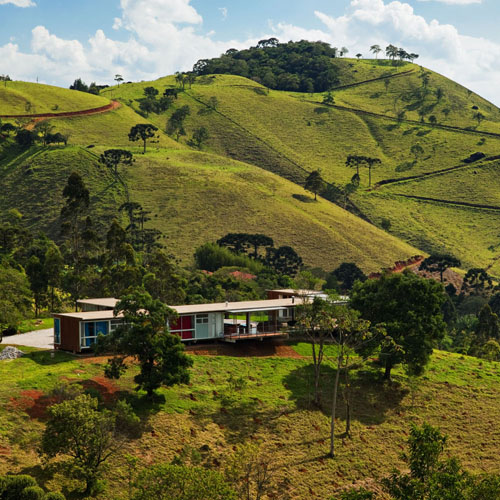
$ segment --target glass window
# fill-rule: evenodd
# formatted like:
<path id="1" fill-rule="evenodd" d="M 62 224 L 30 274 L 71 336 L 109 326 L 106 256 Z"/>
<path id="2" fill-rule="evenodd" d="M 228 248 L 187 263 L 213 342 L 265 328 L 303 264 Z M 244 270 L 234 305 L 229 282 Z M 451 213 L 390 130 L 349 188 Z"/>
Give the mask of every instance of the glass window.
<path id="1" fill-rule="evenodd" d="M 109 321 L 101 321 L 99 322 L 85 322 L 83 330 L 82 347 L 89 347 L 93 345 L 96 341 L 98 335 L 107 335 L 109 332 Z"/>
<path id="2" fill-rule="evenodd" d="M 60 328 L 60 319 L 56 318 L 54 318 L 54 342 L 55 344 L 59 344 L 61 343 Z"/>
<path id="3" fill-rule="evenodd" d="M 199 324 L 208 324 L 208 314 L 199 314 L 201 315 L 196 315 L 196 323 Z"/>

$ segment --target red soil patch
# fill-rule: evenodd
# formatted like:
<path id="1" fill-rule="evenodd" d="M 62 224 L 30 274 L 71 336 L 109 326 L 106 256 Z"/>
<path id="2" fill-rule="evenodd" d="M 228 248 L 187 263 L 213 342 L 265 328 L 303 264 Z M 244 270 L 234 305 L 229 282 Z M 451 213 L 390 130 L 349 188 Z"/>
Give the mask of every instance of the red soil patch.
<path id="1" fill-rule="evenodd" d="M 6 457 L 11 455 L 12 453 L 12 451 L 10 447 L 6 446 L 0 446 L 0 456 Z"/>
<path id="2" fill-rule="evenodd" d="M 107 403 L 115 401 L 118 397 L 118 392 L 121 390 L 112 381 L 102 376 L 96 376 L 94 378 L 82 381 L 81 384 L 85 389 L 92 389 L 98 391 L 102 398 L 103 402 Z"/>
<path id="3" fill-rule="evenodd" d="M 197 345 L 186 346 L 186 351 L 191 354 L 197 355 L 214 356 L 222 356 L 220 355 L 239 357 L 284 357 L 298 359 L 303 358 L 293 348 L 279 341 L 262 341 L 246 340 L 234 344 L 228 343 Z"/>
<path id="4" fill-rule="evenodd" d="M 42 391 L 36 390 L 26 390 L 21 392 L 19 397 L 15 397 L 11 398 L 11 406 L 24 411 L 33 419 L 43 419 L 47 417 L 46 411 L 48 407 L 55 403 L 55 399 L 46 395 Z"/>

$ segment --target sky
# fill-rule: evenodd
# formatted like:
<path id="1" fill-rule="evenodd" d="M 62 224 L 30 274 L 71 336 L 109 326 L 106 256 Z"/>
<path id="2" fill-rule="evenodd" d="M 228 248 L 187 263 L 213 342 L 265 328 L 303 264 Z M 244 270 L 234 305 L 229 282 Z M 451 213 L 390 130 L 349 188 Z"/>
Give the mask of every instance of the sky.
<path id="1" fill-rule="evenodd" d="M 164 0 L 0 0 L 0 74 L 7 74 L 16 80 L 34 81 L 67 87 L 78 77 L 88 83 L 111 84 L 115 74 L 121 74 L 126 81 L 150 80 L 179 71 L 190 70 L 197 60 L 218 56 L 230 48 L 240 49 L 254 45 L 261 39 L 275 37 L 284 42 L 291 40 L 321 40 L 337 47 L 347 47 L 351 56 L 359 53 L 371 58 L 369 47 L 374 44 L 384 47 L 391 43 L 420 56 L 418 63 L 457 81 L 500 106 L 500 31 L 497 26 L 500 15 L 500 0 L 494 0 Z"/>

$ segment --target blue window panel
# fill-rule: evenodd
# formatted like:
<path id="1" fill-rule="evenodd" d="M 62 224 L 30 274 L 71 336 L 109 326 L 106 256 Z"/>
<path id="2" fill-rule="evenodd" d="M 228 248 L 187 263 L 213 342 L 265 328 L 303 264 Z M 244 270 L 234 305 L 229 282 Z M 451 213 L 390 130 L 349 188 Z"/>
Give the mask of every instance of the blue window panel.
<path id="1" fill-rule="evenodd" d="M 98 336 L 99 334 L 106 335 L 108 334 L 108 330 L 109 324 L 107 321 L 102 321 L 104 322 L 96 322 L 95 325 L 95 335 Z"/>
<path id="2" fill-rule="evenodd" d="M 56 318 L 54 318 L 54 343 L 59 344 L 60 344 L 61 340 L 60 333 L 60 319 Z"/>

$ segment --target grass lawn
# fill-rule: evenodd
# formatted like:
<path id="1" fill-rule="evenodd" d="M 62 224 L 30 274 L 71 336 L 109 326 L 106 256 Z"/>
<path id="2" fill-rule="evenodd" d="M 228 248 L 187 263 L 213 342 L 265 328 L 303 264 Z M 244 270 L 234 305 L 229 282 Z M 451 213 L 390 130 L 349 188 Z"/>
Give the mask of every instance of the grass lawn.
<path id="1" fill-rule="evenodd" d="M 117 383 L 102 379 L 102 364 L 90 358 L 76 358 L 59 352 L 54 359 L 47 353 L 35 351 L 18 360 L 0 363 L 0 376 L 3 382 L 0 392 L 0 472 L 28 471 L 37 476 L 42 483 L 54 489 L 76 487 L 58 474 L 43 472 L 35 451 L 44 424 L 43 415 L 47 392 L 61 381 L 79 383 L 94 393 L 100 392 L 104 401 L 111 401 L 118 391 L 131 402 L 148 425 L 140 439 L 129 442 L 111 462 L 107 473 L 108 491 L 102 498 L 126 499 L 127 470 L 124 460 L 125 452 L 140 457 L 141 465 L 171 460 L 177 455 L 200 450 L 202 463 L 216 468 L 223 465 L 236 443 L 256 442 L 271 455 L 275 480 L 295 499 L 325 498 L 338 492 L 343 486 L 377 479 L 385 475 L 395 466 L 403 466 L 399 455 L 405 446 L 410 423 L 428 422 L 441 428 L 449 437 L 449 452 L 458 455 L 466 467 L 476 472 L 494 472 L 497 468 L 497 454 L 500 438 L 497 423 L 500 416 L 500 364 L 436 351 L 428 369 L 417 385 L 410 384 L 401 369 L 395 370 L 393 385 L 382 384 L 376 367 L 369 365 L 354 376 L 353 440 L 341 438 L 344 410 L 341 402 L 338 415 L 339 432 L 337 456 L 333 461 L 325 457 L 328 447 L 328 410 L 314 409 L 310 404 L 312 371 L 309 359 L 208 356 L 194 356 L 191 385 L 160 390 L 165 399 L 149 404 L 132 390 L 134 369 Z M 323 371 L 324 407 L 329 408 L 329 389 L 334 371 L 327 360 Z M 231 389 L 229 378 L 243 377 L 244 382 L 240 389 Z M 307 356 L 307 344 L 296 344 L 294 349 Z"/>
<path id="2" fill-rule="evenodd" d="M 41 330 L 46 329 L 53 328 L 53 317 L 44 318 L 28 319 L 23 321 L 20 325 L 18 329 L 20 333 L 26 333 L 32 331 Z"/>

